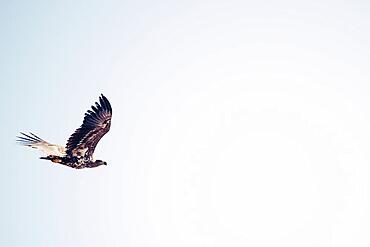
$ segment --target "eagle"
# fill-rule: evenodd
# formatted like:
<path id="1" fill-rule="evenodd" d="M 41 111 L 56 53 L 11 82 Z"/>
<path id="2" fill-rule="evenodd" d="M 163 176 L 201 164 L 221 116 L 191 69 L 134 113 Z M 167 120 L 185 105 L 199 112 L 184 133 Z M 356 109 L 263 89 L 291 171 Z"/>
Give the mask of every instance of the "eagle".
<path id="1" fill-rule="evenodd" d="M 97 102 L 85 114 L 82 125 L 70 136 L 65 147 L 47 142 L 34 134 L 30 132 L 27 134 L 20 132 L 21 136 L 17 136 L 17 142 L 22 145 L 37 149 L 46 154 L 46 156 L 39 158 L 42 159 L 49 160 L 53 162 L 77 169 L 90 168 L 94 168 L 103 165 L 108 165 L 105 161 L 94 159 L 93 154 L 96 147 L 101 138 L 110 130 L 112 114 L 112 108 L 107 98 L 102 93 L 99 98 L 99 102 Z"/>

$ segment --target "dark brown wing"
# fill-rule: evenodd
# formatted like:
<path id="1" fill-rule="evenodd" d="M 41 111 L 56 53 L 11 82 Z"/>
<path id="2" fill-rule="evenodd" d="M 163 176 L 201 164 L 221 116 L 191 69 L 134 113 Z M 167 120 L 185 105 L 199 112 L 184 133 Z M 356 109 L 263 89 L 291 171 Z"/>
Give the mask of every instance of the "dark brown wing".
<path id="1" fill-rule="evenodd" d="M 66 150 L 67 154 L 75 156 L 83 156 L 91 158 L 97 144 L 100 140 L 109 130 L 111 125 L 112 109 L 110 104 L 107 98 L 103 94 L 99 98 L 99 102 L 95 102 L 95 106 L 92 106 L 92 110 L 88 110 L 84 118 L 83 123 L 71 136 L 68 140 L 66 146 Z"/>

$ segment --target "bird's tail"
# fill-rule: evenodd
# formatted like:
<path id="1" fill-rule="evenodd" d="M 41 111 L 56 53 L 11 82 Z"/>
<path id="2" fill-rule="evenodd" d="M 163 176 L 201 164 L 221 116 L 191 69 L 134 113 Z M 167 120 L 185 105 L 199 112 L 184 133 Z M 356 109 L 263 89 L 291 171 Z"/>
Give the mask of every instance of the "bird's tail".
<path id="1" fill-rule="evenodd" d="M 26 134 L 20 131 L 21 135 L 22 136 L 18 136 L 16 141 L 20 144 L 24 146 L 29 146 L 29 147 L 37 149 L 43 152 L 49 156 L 65 156 L 65 148 L 58 145 L 53 144 L 49 143 L 32 133 Z"/>
<path id="2" fill-rule="evenodd" d="M 40 157 L 40 159 L 50 160 L 51 161 L 55 163 L 63 163 L 63 157 L 53 155 L 49 155 L 46 157 Z"/>

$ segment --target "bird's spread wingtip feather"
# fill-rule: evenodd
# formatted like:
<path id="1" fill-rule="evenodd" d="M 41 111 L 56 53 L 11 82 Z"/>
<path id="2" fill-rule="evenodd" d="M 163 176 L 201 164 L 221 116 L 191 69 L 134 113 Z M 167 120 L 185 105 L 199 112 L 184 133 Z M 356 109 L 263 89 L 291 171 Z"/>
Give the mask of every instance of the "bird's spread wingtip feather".
<path id="1" fill-rule="evenodd" d="M 112 108 L 108 99 L 102 94 L 101 97 L 100 101 L 102 105 L 103 103 L 105 107 L 104 107 L 107 111 L 111 113 L 112 112 Z"/>
<path id="2" fill-rule="evenodd" d="M 67 153 L 71 153 L 72 151 L 80 146 L 89 145 L 90 156 L 94 150 L 96 145 L 102 137 L 109 131 L 110 125 L 105 125 L 102 123 L 106 123 L 107 120 L 111 118 L 112 110 L 111 106 L 107 98 L 102 94 L 99 97 L 98 101 L 93 104 L 89 110 L 85 113 L 83 122 L 81 126 L 72 134 L 68 140 L 66 145 Z"/>
<path id="3" fill-rule="evenodd" d="M 33 137 L 28 134 L 23 133 L 21 132 L 24 136 L 33 141 L 39 141 L 37 139 Z"/>
<path id="4" fill-rule="evenodd" d="M 36 135 L 31 132 L 29 132 L 30 134 L 38 140 L 41 141 L 43 141 L 43 139 L 42 139 Z"/>

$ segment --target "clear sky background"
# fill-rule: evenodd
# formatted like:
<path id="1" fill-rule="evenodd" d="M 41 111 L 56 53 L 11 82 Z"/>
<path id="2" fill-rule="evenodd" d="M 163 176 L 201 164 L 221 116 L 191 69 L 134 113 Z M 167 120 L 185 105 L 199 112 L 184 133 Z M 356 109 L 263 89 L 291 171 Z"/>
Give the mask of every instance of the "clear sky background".
<path id="1" fill-rule="evenodd" d="M 370 4 L 366 1 L 60 1 L 37 1 L 3 1 L 0 5 L 0 59 L 1 107 L 0 246 L 71 247 L 125 246 L 136 247 L 183 247 L 308 246 L 370 246 L 370 48 Z M 108 162 L 108 166 L 94 169 L 75 170 L 37 159 L 41 154 L 35 150 L 15 145 L 15 137 L 19 131 L 31 131 L 50 142 L 64 145 L 68 137 L 82 122 L 84 112 L 97 100 L 101 92 L 108 97 L 113 107 L 112 128 L 98 145 L 95 156 Z"/>

